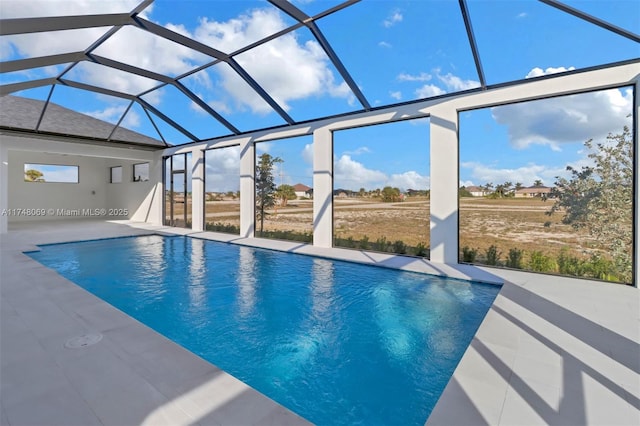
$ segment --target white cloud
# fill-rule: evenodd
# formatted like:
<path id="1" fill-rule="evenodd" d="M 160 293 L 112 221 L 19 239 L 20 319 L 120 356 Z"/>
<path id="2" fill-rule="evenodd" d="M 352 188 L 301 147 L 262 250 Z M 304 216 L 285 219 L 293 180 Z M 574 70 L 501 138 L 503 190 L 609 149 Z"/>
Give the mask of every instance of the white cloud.
<path id="1" fill-rule="evenodd" d="M 364 146 L 363 147 L 359 147 L 356 149 L 352 151 L 345 151 L 344 150 L 343 155 L 355 156 L 353 155 L 359 155 L 372 152 L 368 147 Z"/>
<path id="2" fill-rule="evenodd" d="M 571 66 L 567 68 L 563 67 L 550 67 L 545 70 L 538 67 L 533 68 L 524 78 L 531 78 L 546 75 L 558 73 L 575 70 L 575 67 Z"/>
<path id="3" fill-rule="evenodd" d="M 299 41 L 295 33 L 291 33 L 237 56 L 235 60 L 286 110 L 290 109 L 289 103 L 296 100 L 325 95 L 345 99 L 349 102 L 356 101 L 346 83 L 336 80 L 326 54 L 315 40 Z M 126 25 L 96 50 L 97 54 L 167 75 L 178 75 L 212 58 L 180 45 Z M 246 14 L 224 22 L 201 18 L 195 30 L 191 34 L 184 25 L 166 24 L 167 28 L 200 41 L 224 52 L 230 52 L 285 28 L 286 23 L 277 9 L 252 9 Z M 190 79 L 196 91 L 209 91 L 213 88 L 222 91 L 206 101 L 219 111 L 226 112 L 248 109 L 254 112 L 267 113 L 272 109 L 229 66 L 221 64 Z M 40 56 L 84 49 L 109 28 L 95 29 L 57 32 L 56 37 L 42 33 L 5 37 L 0 45 L 0 52 L 6 57 L 15 49 L 24 57 Z M 3 2 L 3 15 L 20 14 L 54 15 L 59 14 L 80 14 L 98 4 L 102 5 L 100 12 L 123 11 L 118 2 L 77 1 L 52 1 L 40 2 Z M 138 94 L 148 88 L 141 77 L 98 67 L 77 68 L 70 77 L 83 82 L 124 92 Z M 162 100 L 159 94 L 145 99 L 157 105 Z M 217 72 L 220 77 L 213 86 L 208 72 Z M 138 0 L 130 0 L 124 9 L 129 10 L 138 4 Z M 31 3 L 43 6 L 39 8 L 24 5 Z M 25 12 L 30 7 L 32 12 Z"/>
<path id="4" fill-rule="evenodd" d="M 94 51 L 95 54 L 103 56 L 141 68 L 172 76 L 181 74 L 212 59 L 208 56 L 178 44 L 139 29 L 129 26 L 124 26 Z M 164 27 L 185 36 L 190 37 L 191 35 L 184 26 L 168 23 Z"/>
<path id="5" fill-rule="evenodd" d="M 402 82 L 407 81 L 429 81 L 432 79 L 432 75 L 424 72 L 421 72 L 421 73 L 417 75 L 413 75 L 405 73 L 402 73 L 397 76 L 397 80 Z"/>
<path id="6" fill-rule="evenodd" d="M 414 171 L 408 171 L 401 174 L 392 174 L 390 178 L 387 183 L 387 185 L 398 188 L 402 190 L 414 189 L 419 190 L 430 189 L 430 176 L 423 176 L 418 173 Z"/>
<path id="7" fill-rule="evenodd" d="M 479 82 L 474 80 L 466 80 L 450 73 L 442 75 L 439 69 L 434 70 L 438 85 L 430 83 L 422 86 L 414 91 L 416 98 L 427 98 L 442 95 L 451 92 L 467 90 L 481 86 Z M 431 81 L 434 75 L 422 71 L 420 74 L 415 75 L 404 73 L 399 74 L 396 78 L 401 82 L 418 82 Z"/>
<path id="8" fill-rule="evenodd" d="M 211 100 L 207 102 L 208 105 L 213 108 L 216 112 L 221 113 L 232 114 L 232 110 L 229 106 L 227 102 Z M 201 99 L 203 98 L 202 96 Z"/>
<path id="9" fill-rule="evenodd" d="M 396 100 L 399 101 L 402 99 L 402 93 L 399 91 L 393 91 L 388 93 L 391 98 Z"/>
<path id="10" fill-rule="evenodd" d="M 313 164 L 313 151 L 314 151 L 313 147 L 313 143 L 308 143 L 310 144 L 306 144 L 301 154 L 304 162 L 311 165 Z"/>
<path id="11" fill-rule="evenodd" d="M 554 150 L 560 150 L 563 143 L 582 142 L 592 138 L 598 140 L 604 139 L 607 134 L 619 132 L 624 125 L 629 125 L 631 120 L 627 116 L 632 112 L 633 94 L 631 89 L 620 90 L 616 89 L 607 90 L 522 103 L 492 108 L 492 116 L 497 123 L 507 126 L 509 141 L 514 148 L 523 149 L 533 144 L 547 145 Z"/>
<path id="12" fill-rule="evenodd" d="M 437 76 L 439 80 L 443 82 L 448 89 L 454 91 L 461 91 L 476 88 L 480 86 L 480 82 L 473 80 L 464 80 L 459 77 L 449 73 L 445 75 L 440 75 L 438 72 Z"/>
<path id="13" fill-rule="evenodd" d="M 115 124 L 118 122 L 126 110 L 126 105 L 118 105 L 116 106 L 109 106 L 102 110 L 98 110 L 82 113 L 92 117 Z M 122 121 L 121 126 L 128 128 L 137 128 L 140 124 L 140 117 L 134 110 L 130 110 Z"/>
<path id="14" fill-rule="evenodd" d="M 379 47 L 388 48 L 392 48 L 392 45 L 389 43 L 385 41 L 380 41 L 378 44 Z"/>
<path id="15" fill-rule="evenodd" d="M 566 174 L 565 167 L 558 168 L 535 164 L 530 164 L 515 168 L 495 168 L 485 164 L 474 162 L 461 162 L 461 168 L 469 170 L 473 181 L 477 185 L 482 185 L 486 183 L 500 184 L 508 181 L 514 183 L 519 182 L 526 186 L 532 186 L 535 180 L 541 180 L 547 185 L 552 185 L 555 181 L 557 176 L 561 176 Z M 466 182 L 471 184 L 471 181 Z"/>
<path id="16" fill-rule="evenodd" d="M 208 150 L 207 149 L 205 166 L 206 172 L 206 191 L 211 192 L 222 192 L 235 191 L 239 190 L 240 156 L 240 147 L 238 146 Z"/>
<path id="17" fill-rule="evenodd" d="M 426 84 L 420 88 L 415 91 L 416 97 L 419 98 L 427 98 L 441 95 L 447 93 L 447 92 L 439 87 L 432 84 Z"/>
<path id="18" fill-rule="evenodd" d="M 110 27 L 101 27 L 60 31 L 56 31 L 54 37 L 49 33 L 35 33 L 4 36 L 0 42 L 0 50 L 3 59 L 7 59 L 12 53 L 19 53 L 21 57 L 35 57 L 84 50 L 94 41 L 107 31 Z M 2 19 L 33 17 L 118 13 L 127 12 L 133 9 L 139 4 L 139 0 L 81 1 L 55 0 L 42 1 L 2 0 Z"/>
<path id="19" fill-rule="evenodd" d="M 528 13 L 524 12 L 522 12 L 520 13 L 515 17 L 521 19 L 527 17 L 528 15 Z"/>
<path id="20" fill-rule="evenodd" d="M 353 160 L 350 156 L 345 154 L 340 157 L 334 164 L 334 177 L 335 181 L 334 186 L 338 188 L 357 190 L 362 187 L 370 189 L 383 187 L 387 179 L 387 174 L 377 170 L 367 169 L 363 164 Z"/>
<path id="21" fill-rule="evenodd" d="M 396 10 L 392 11 L 388 17 L 382 23 L 385 28 L 389 28 L 402 21 L 403 20 L 403 16 L 401 12 L 400 11 L 396 9 Z"/>
<path id="22" fill-rule="evenodd" d="M 330 62 L 322 49 L 316 41 L 311 40 L 304 42 L 299 41 L 294 33 L 290 33 L 265 44 L 238 55 L 235 60 L 286 110 L 290 109 L 289 102 L 314 96 L 326 95 L 349 99 L 352 95 L 347 85 L 343 82 L 337 83 L 329 66 Z M 196 39 L 225 52 L 232 52 L 249 43 L 267 36 L 287 27 L 278 11 L 267 9 L 254 9 L 247 14 L 225 22 L 219 22 L 203 18 L 194 33 Z M 248 107 L 251 111 L 259 113 L 269 113 L 272 109 L 228 66 L 217 66 L 213 69 L 220 74 L 220 85 L 234 103 L 235 109 L 240 110 Z"/>

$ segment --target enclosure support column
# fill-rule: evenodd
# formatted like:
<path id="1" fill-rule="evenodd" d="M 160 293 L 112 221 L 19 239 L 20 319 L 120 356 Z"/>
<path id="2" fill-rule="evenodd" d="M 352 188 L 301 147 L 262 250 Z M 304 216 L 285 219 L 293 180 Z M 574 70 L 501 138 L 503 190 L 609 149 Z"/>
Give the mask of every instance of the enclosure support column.
<path id="1" fill-rule="evenodd" d="M 313 224 L 313 245 L 321 247 L 332 247 L 333 225 L 333 181 L 332 177 L 333 171 L 332 133 L 327 129 L 314 130 L 314 156 L 313 161 L 314 165 L 313 190 L 314 205 Z"/>
<path id="2" fill-rule="evenodd" d="M 204 231 L 204 180 L 205 175 L 204 156 L 204 151 L 200 149 L 193 149 L 192 154 L 192 231 Z"/>
<path id="3" fill-rule="evenodd" d="M 459 184 L 458 171 L 458 152 L 457 111 L 446 103 L 430 111 L 430 157 L 431 161 L 430 182 L 430 260 L 436 262 L 453 264 L 458 262 L 458 188 Z"/>
<path id="4" fill-rule="evenodd" d="M 640 243 L 639 239 L 640 229 L 640 207 L 639 202 L 640 198 L 640 151 L 639 147 L 640 141 L 640 131 L 639 127 L 640 115 L 640 80 L 636 76 L 635 87 L 635 96 L 633 97 L 635 101 L 635 112 L 632 118 L 633 145 L 634 165 L 634 197 L 635 203 L 633 223 L 633 236 L 634 256 L 633 260 L 634 264 L 633 271 L 633 283 L 635 287 L 640 287 Z"/>
<path id="5" fill-rule="evenodd" d="M 240 142 L 240 232 L 240 236 L 248 238 L 254 237 L 255 231 L 255 190 L 254 186 L 255 166 L 255 148 L 251 138 Z"/>
<path id="6" fill-rule="evenodd" d="M 9 187 L 8 180 L 8 149 L 4 144 L 0 142 L 0 234 L 7 233 L 8 229 L 8 215 L 3 212 L 9 208 L 8 203 L 8 191 Z"/>

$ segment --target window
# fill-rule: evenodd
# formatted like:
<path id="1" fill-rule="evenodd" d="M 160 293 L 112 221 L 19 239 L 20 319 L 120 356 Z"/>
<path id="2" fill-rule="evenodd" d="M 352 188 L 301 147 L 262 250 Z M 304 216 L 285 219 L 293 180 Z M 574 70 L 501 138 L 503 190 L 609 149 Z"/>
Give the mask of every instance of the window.
<path id="1" fill-rule="evenodd" d="M 25 163 L 24 166 L 24 181 L 27 182 L 50 183 L 79 183 L 79 166 Z"/>
<path id="2" fill-rule="evenodd" d="M 149 163 L 142 163 L 138 164 L 133 164 L 133 182 L 145 182 L 149 180 Z"/>
<path id="3" fill-rule="evenodd" d="M 122 181 L 122 166 L 116 166 L 110 168 L 110 183 L 121 183 Z"/>
<path id="4" fill-rule="evenodd" d="M 600 279 L 617 282 L 630 282 L 632 269 L 633 203 L 633 150 L 632 131 L 633 89 L 626 87 L 460 112 L 459 256 L 461 261 L 547 273 Z"/>
<path id="5" fill-rule="evenodd" d="M 428 257 L 429 253 L 430 178 L 429 157 L 430 146 L 429 135 L 429 118 L 410 120 L 335 131 L 333 137 L 334 164 L 333 205 L 334 228 L 333 232 L 334 246 Z"/>

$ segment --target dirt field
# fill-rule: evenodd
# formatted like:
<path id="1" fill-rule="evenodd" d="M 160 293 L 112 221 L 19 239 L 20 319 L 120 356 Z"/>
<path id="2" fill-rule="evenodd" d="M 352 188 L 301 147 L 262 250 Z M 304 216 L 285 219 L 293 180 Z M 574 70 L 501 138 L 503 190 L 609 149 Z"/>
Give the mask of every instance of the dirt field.
<path id="1" fill-rule="evenodd" d="M 540 199 L 511 198 L 507 199 L 460 198 L 460 247 L 476 248 L 481 255 L 490 245 L 496 245 L 505 256 L 511 247 L 528 251 L 539 250 L 556 256 L 564 246 L 575 256 L 594 251 L 594 242 L 588 235 L 561 223 L 561 214 L 549 216 L 544 213 L 551 207 L 551 202 L 545 202 Z M 401 240 L 412 247 L 421 242 L 429 246 L 429 199 L 416 197 L 400 203 L 386 203 L 366 198 L 336 199 L 334 205 L 334 236 L 338 238 L 352 238 L 357 241 L 367 236 L 371 242 L 384 236 L 390 242 Z M 265 221 L 265 230 L 287 230 L 299 232 L 312 232 L 312 217 L 313 205 L 311 200 L 290 201 L 288 207 L 271 210 Z M 206 203 L 207 221 L 239 225 L 239 201 L 218 201 Z"/>

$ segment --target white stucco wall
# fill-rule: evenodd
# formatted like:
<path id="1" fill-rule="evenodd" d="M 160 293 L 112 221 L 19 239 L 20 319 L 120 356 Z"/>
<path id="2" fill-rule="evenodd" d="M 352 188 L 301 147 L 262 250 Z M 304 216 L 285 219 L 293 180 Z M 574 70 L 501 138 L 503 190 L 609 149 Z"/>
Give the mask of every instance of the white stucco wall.
<path id="1" fill-rule="evenodd" d="M 0 211 L 7 209 L 46 209 L 46 216 L 0 215 L 0 230 L 5 232 L 8 224 L 14 222 L 41 220 L 71 220 L 104 218 L 109 219 L 129 219 L 161 224 L 162 176 L 161 152 L 56 141 L 44 139 L 2 135 L 0 139 L 0 159 L 2 163 L 0 185 Z M 32 183 L 24 181 L 24 163 L 67 165 L 79 166 L 79 183 Z M 133 163 L 150 162 L 150 178 L 148 182 L 133 182 Z M 122 183 L 110 184 L 110 169 L 114 166 L 124 166 Z M 105 209 L 105 216 L 95 210 Z M 98 216 L 87 215 L 88 211 L 95 212 Z"/>
<path id="2" fill-rule="evenodd" d="M 8 199 L 9 209 L 44 209 L 48 211 L 47 220 L 60 220 L 72 218 L 76 210 L 90 209 L 90 210 L 106 208 L 107 192 L 107 182 L 108 176 L 105 172 L 105 159 L 101 158 L 85 157 L 38 152 L 16 151 L 10 150 L 8 154 L 9 166 L 8 170 L 9 188 Z M 79 183 L 54 183 L 50 182 L 36 183 L 24 181 L 24 163 L 79 166 Z M 9 216 L 9 221 L 43 220 L 43 217 L 18 214 Z M 90 218 L 90 215 L 78 215 L 78 218 Z"/>

